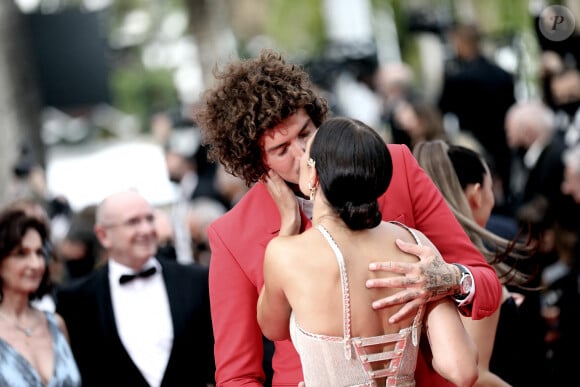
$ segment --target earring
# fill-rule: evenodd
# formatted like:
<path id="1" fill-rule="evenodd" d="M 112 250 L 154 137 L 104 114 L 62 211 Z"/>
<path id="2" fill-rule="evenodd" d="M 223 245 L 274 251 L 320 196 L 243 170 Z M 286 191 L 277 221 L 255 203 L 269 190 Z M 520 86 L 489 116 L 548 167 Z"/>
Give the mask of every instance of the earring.
<path id="1" fill-rule="evenodd" d="M 316 191 L 316 187 L 314 185 L 314 188 L 310 182 L 308 184 L 308 188 L 310 192 L 309 196 L 311 201 L 314 200 L 315 195 Z M 312 168 L 316 167 L 315 166 L 315 160 L 314 160 L 311 158 L 310 157 L 307 161 L 307 165 Z"/>
<path id="2" fill-rule="evenodd" d="M 309 194 L 310 200 L 313 201 L 315 196 L 316 191 L 316 187 L 311 185 L 310 181 L 308 184 Z"/>

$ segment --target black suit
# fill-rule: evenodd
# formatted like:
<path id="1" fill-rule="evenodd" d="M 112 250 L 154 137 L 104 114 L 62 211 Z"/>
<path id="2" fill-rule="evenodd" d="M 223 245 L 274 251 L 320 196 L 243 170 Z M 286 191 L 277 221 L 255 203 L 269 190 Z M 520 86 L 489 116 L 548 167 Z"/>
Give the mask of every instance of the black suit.
<path id="1" fill-rule="evenodd" d="M 511 153 L 507 143 L 504 124 L 506 112 L 515 102 L 513 78 L 510 74 L 481 55 L 469 61 L 455 59 L 448 61 L 446 65 L 442 90 L 439 101 L 439 107 L 442 113 L 453 113 L 457 116 L 461 130 L 470 132 L 481 144 L 489 156 L 488 161 L 493 172 L 501 178 L 506 196 L 510 181 L 510 169 Z"/>
<path id="2" fill-rule="evenodd" d="M 117 332 L 111 298 L 107 264 L 88 276 L 59 290 L 57 294 L 57 312 L 65 319 L 70 337 L 71 347 L 81 373 L 84 387 L 91 386 L 100 386 L 147 387 L 148 384 L 126 351 Z M 184 265 L 160 259 L 164 281 L 166 286 L 173 325 L 174 339 L 169 359 L 161 386 L 205 386 L 213 381 L 215 368 L 213 356 L 213 338 L 210 315 L 207 268 L 196 265 Z"/>
<path id="3" fill-rule="evenodd" d="M 564 177 L 564 167 L 562 156 L 566 148 L 562 139 L 558 136 L 554 136 L 550 142 L 542 151 L 535 165 L 529 172 L 523 193 L 522 200 L 523 204 L 529 203 L 538 196 L 542 196 L 547 199 L 549 205 L 549 209 L 545 215 L 545 219 L 549 222 L 556 221 L 562 226 L 569 229 L 576 230 L 580 225 L 578 221 L 580 214 L 579 207 L 570 195 L 562 194 L 561 187 Z"/>

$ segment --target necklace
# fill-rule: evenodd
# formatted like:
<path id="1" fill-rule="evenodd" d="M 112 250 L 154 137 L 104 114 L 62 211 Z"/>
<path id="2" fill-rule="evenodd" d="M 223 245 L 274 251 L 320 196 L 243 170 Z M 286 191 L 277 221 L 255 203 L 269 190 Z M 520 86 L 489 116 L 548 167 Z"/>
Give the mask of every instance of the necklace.
<path id="1" fill-rule="evenodd" d="M 24 327 L 14 320 L 11 320 L 7 315 L 2 312 L 0 312 L 0 317 L 4 320 L 12 324 L 15 328 L 23 333 L 27 338 L 31 337 L 36 327 L 36 324 L 33 325 L 29 327 Z"/>

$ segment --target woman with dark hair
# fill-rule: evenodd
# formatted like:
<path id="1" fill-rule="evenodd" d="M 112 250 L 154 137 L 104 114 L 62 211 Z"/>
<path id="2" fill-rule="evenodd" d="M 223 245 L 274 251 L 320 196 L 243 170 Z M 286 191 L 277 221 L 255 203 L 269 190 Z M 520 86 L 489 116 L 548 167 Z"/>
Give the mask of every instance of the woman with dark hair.
<path id="1" fill-rule="evenodd" d="M 401 305 L 374 311 L 370 306 L 375 299 L 393 294 L 397 289 L 367 289 L 368 267 L 379 256 L 388 256 L 390 261 L 410 263 L 417 261 L 417 257 L 398 250 L 397 245 L 414 243 L 418 253 L 423 245 L 436 248 L 422 233 L 398 223 L 383 221 L 378 199 L 388 188 L 393 172 L 391 156 L 382 138 L 371 128 L 359 121 L 346 118 L 333 118 L 324 122 L 307 143 L 305 153 L 301 160 L 299 184 L 301 191 L 311 199 L 313 207 L 312 227 L 299 234 L 299 215 L 293 221 L 286 208 L 280 207 L 283 221 L 280 236 L 271 240 L 266 249 L 264 264 L 264 284 L 258 301 L 257 318 L 265 336 L 273 340 L 292 339 L 301 359 L 306 386 L 335 385 L 367 385 L 414 386 L 420 331 L 425 331 L 433 356 L 432 365 L 444 378 L 459 386 L 471 386 L 477 378 L 476 348 L 462 326 L 456 307 L 450 298 L 443 298 L 420 307 L 416 314 L 395 323 L 388 322 Z"/>
<path id="2" fill-rule="evenodd" d="M 508 284 L 516 287 L 525 285 L 528 281 L 528 276 L 514 267 L 519 260 L 529 258 L 535 250 L 533 245 L 503 238 L 485 228 L 494 206 L 494 199 L 491 173 L 482 155 L 466 147 L 449 144 L 440 140 L 419 142 L 414 148 L 413 153 L 417 160 L 434 182 L 472 242 L 494 268 L 503 286 L 501 307 L 492 315 L 486 319 L 476 320 L 462 318 L 464 325 L 477 344 L 479 353 L 479 376 L 476 386 L 495 386 L 526 385 L 517 383 L 515 376 L 522 378 L 516 370 L 522 356 L 508 356 L 521 346 L 515 345 L 521 325 L 515 322 L 518 317 L 518 306 L 522 301 L 522 295 L 508 291 Z M 496 365 L 500 375 L 490 371 L 490 365 Z"/>
<path id="3" fill-rule="evenodd" d="M 6 386 L 39 387 L 43 386 L 58 387 L 75 387 L 81 385 L 80 375 L 68 343 L 68 336 L 64 322 L 60 316 L 50 312 L 43 312 L 32 306 L 31 302 L 47 294 L 51 287 L 48 266 L 48 254 L 45 248 L 48 236 L 48 230 L 44 222 L 20 210 L 6 209 L 0 213 L 0 385 Z"/>

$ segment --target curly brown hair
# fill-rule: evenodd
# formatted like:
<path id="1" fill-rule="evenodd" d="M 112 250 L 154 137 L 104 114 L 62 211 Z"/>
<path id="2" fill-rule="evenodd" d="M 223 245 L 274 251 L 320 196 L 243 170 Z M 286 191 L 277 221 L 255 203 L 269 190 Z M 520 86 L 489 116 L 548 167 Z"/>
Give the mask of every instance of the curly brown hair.
<path id="1" fill-rule="evenodd" d="M 263 134 L 303 107 L 317 128 L 324 121 L 328 112 L 328 105 L 326 100 L 318 94 L 307 73 L 302 67 L 296 64 L 287 63 L 281 54 L 269 49 L 264 49 L 257 58 L 241 60 L 229 64 L 221 71 L 215 70 L 216 86 L 205 91 L 202 101 L 194 113 L 195 119 L 202 131 L 203 141 L 207 146 L 208 156 L 212 161 L 220 162 L 228 172 L 243 179 L 248 186 L 259 180 L 267 171 L 262 152 L 262 142 Z"/>

